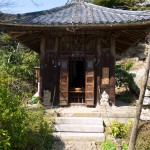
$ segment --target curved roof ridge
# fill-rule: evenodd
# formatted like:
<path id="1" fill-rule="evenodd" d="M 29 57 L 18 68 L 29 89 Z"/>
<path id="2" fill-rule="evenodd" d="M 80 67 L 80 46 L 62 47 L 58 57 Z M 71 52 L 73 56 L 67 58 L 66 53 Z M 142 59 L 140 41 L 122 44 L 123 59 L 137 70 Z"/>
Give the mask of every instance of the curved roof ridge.
<path id="1" fill-rule="evenodd" d="M 121 24 L 130 23 L 145 22 L 149 21 L 150 23 L 150 11 L 133 11 L 116 9 L 100 6 L 85 2 L 81 1 L 83 2 L 73 2 L 60 7 L 58 7 L 47 10 L 22 14 L 19 14 L 11 18 L 12 17 L 6 17 L 4 21 L 2 22 L 17 24 L 21 24 L 46 25 L 67 25 L 74 24 L 85 25 L 89 25 L 114 24 L 116 23 Z"/>
<path id="2" fill-rule="evenodd" d="M 16 15 L 32 15 L 36 14 L 35 15 L 48 13 L 60 11 L 66 8 L 70 7 L 74 5 L 78 5 L 85 4 L 87 7 L 88 5 L 93 7 L 93 9 L 95 9 L 99 11 L 100 8 L 104 10 L 102 11 L 107 11 L 105 12 L 109 11 L 109 13 L 112 12 L 123 14 L 130 14 L 137 15 L 148 16 L 150 15 L 150 10 L 140 11 L 125 10 L 110 8 L 102 6 L 91 4 L 93 3 L 81 2 L 79 3 L 75 2 L 71 2 L 68 4 L 63 5 L 65 6 L 61 6 L 46 10 L 39 11 L 33 12 L 24 13 L 20 14 L 20 13 Z M 147 14 L 148 12 L 149 14 Z"/>

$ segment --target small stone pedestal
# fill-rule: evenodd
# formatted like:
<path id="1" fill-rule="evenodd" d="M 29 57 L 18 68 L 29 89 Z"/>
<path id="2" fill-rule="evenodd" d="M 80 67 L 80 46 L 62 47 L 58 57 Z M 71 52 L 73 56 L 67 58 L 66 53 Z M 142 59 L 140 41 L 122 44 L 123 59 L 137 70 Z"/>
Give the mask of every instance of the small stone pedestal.
<path id="1" fill-rule="evenodd" d="M 51 106 L 51 102 L 50 104 L 51 98 L 51 92 L 48 90 L 44 90 L 43 103 L 44 106 Z"/>

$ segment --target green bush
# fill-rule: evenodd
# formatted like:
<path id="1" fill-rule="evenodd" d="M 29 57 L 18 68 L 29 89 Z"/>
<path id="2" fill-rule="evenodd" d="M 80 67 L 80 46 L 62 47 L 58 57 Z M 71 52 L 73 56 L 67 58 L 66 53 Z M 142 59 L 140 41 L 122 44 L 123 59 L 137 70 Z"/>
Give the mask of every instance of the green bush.
<path id="1" fill-rule="evenodd" d="M 101 144 L 102 143 L 97 143 L 97 147 L 98 147 L 103 150 L 116 150 L 117 148 L 115 147 L 117 147 L 115 142 L 109 139 L 105 139 L 107 140 L 105 142 Z M 128 144 L 127 143 L 123 143 L 122 146 L 122 150 L 128 150 Z"/>
<path id="2" fill-rule="evenodd" d="M 53 133 L 52 126 L 52 122 L 51 124 L 47 123 L 44 119 L 44 109 L 26 110 L 21 107 L 21 101 L 19 97 L 11 93 L 10 92 L 3 84 L 1 84 L 0 89 L 0 150 L 50 150 L 52 145 L 52 131 Z"/>
<path id="3" fill-rule="evenodd" d="M 124 88 L 128 89 L 134 94 L 138 96 L 140 91 L 138 87 L 135 83 L 133 77 L 133 75 L 129 73 L 126 69 L 129 69 L 132 65 L 132 63 L 126 63 L 128 64 L 120 65 L 116 65 L 115 68 L 115 73 L 116 83 L 116 87 L 126 87 Z"/>
<path id="4" fill-rule="evenodd" d="M 121 140 L 122 146 L 122 150 L 128 150 L 128 140 L 126 136 L 128 136 L 129 133 L 131 129 L 132 125 L 132 121 L 130 120 L 128 120 L 127 124 L 122 123 L 117 121 L 113 121 L 110 125 L 111 126 L 107 127 L 106 131 L 110 136 L 110 137 L 108 136 L 105 142 L 101 144 L 96 144 L 103 150 L 116 150 L 116 148 L 118 144 L 118 142 L 116 141 Z"/>
<path id="5" fill-rule="evenodd" d="M 42 109 L 36 109 L 34 110 L 26 110 L 27 115 L 26 124 L 27 131 L 28 131 L 26 136 L 28 140 L 27 141 L 26 147 L 25 150 L 31 150 L 29 149 L 40 150 L 50 150 L 52 145 L 52 132 L 53 132 L 52 128 L 52 124 L 53 123 L 49 124 L 44 120 L 44 110 Z"/>
<path id="6" fill-rule="evenodd" d="M 119 122 L 115 120 L 109 125 L 111 126 L 108 126 L 106 132 L 107 130 L 107 133 L 111 135 L 116 139 L 125 139 L 125 138 L 130 130 L 130 129 L 132 125 L 132 121 L 130 120 L 129 119 L 127 124 L 126 124 Z"/>
<path id="7" fill-rule="evenodd" d="M 19 97 L 10 93 L 4 85 L 1 85 L 0 90 L 0 132 L 1 130 L 0 139 L 0 147 L 2 147 L 5 149 L 21 149 L 24 147 L 25 141 L 26 128 L 24 124 L 26 116 L 26 114 L 24 110 L 20 108 L 20 102 L 21 102 Z"/>
<path id="8" fill-rule="evenodd" d="M 124 70 L 129 71 L 127 70 L 131 70 L 129 69 L 133 66 L 133 62 L 131 61 L 127 61 L 127 62 L 123 64 Z"/>
<path id="9" fill-rule="evenodd" d="M 107 129 L 107 133 L 111 135 L 115 138 L 118 139 L 118 138 L 121 139 L 125 138 L 125 137 L 127 133 L 127 128 L 125 124 L 123 123 L 121 123 L 117 121 L 113 121 Z"/>
<path id="10" fill-rule="evenodd" d="M 116 144 L 112 141 L 107 139 L 104 144 L 103 142 L 101 145 L 102 150 L 116 150 Z"/>
<path id="11" fill-rule="evenodd" d="M 23 46 L 10 37 L 8 34 L 4 33 L 0 33 L 0 56 L 2 56 L 0 59 L 0 81 L 8 87 L 9 87 L 9 90 L 15 95 L 21 96 L 20 97 L 23 102 L 24 100 L 24 104 L 26 104 L 27 101 L 30 100 L 35 91 L 34 84 L 34 67 L 39 65 L 39 58 L 38 54 Z"/>

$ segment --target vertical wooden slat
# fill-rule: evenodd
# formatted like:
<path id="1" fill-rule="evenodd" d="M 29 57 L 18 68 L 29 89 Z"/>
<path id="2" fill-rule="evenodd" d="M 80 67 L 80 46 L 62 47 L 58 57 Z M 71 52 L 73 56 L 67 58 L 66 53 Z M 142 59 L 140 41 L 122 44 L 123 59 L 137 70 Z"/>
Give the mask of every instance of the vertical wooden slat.
<path id="1" fill-rule="evenodd" d="M 111 40 L 111 55 L 110 70 L 110 99 L 112 103 L 112 105 L 115 105 L 115 36 L 112 35 Z"/>
<path id="2" fill-rule="evenodd" d="M 68 105 L 68 97 L 69 99 L 68 92 L 69 81 L 68 76 L 69 76 L 68 73 L 68 58 L 62 58 L 61 56 L 61 60 L 60 73 L 60 104 L 61 106 L 65 106 Z"/>
<path id="3" fill-rule="evenodd" d="M 59 79 L 60 79 L 59 75 L 59 71 L 60 67 L 58 65 L 58 57 L 59 43 L 59 38 L 57 37 L 55 37 L 54 50 L 54 62 L 55 62 L 54 66 L 53 81 L 53 85 L 54 83 L 53 88 L 53 92 L 52 96 L 53 94 L 52 103 L 55 105 L 59 105 Z"/>
<path id="4" fill-rule="evenodd" d="M 87 60 L 86 64 L 87 62 L 86 70 L 85 85 L 85 97 L 86 105 L 89 106 L 94 106 L 94 68 L 93 59 L 87 59 Z"/>
<path id="5" fill-rule="evenodd" d="M 98 66 L 97 75 L 97 100 L 96 105 L 98 106 L 100 103 L 100 91 L 101 93 L 100 89 L 101 90 L 100 86 L 101 82 L 101 76 L 100 72 L 101 68 L 100 62 L 99 62 Z M 97 40 L 97 52 L 98 56 L 97 54 L 98 57 L 97 57 L 99 61 L 100 61 L 101 57 L 101 40 L 99 37 Z"/>
<path id="6" fill-rule="evenodd" d="M 45 37 L 43 37 L 41 38 L 40 53 L 40 95 L 42 99 L 43 95 L 44 85 L 45 71 L 45 55 L 46 57 L 45 50 L 45 46 L 46 42 Z"/>

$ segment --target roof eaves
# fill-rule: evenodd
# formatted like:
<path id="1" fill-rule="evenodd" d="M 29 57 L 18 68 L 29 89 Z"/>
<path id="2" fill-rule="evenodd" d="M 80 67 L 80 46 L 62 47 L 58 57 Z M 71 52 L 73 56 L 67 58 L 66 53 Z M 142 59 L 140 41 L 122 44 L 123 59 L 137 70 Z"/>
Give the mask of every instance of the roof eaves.
<path id="1" fill-rule="evenodd" d="M 18 23 L 20 24 L 14 23 L 16 24 L 10 23 L 0 23 L 0 26 L 7 26 L 22 27 L 33 27 L 44 28 L 42 27 L 48 28 L 52 28 L 56 27 L 54 28 L 69 27 L 73 27 L 71 26 L 78 27 L 128 27 L 132 26 L 130 27 L 135 26 L 146 26 L 150 25 L 150 21 L 145 21 L 147 22 L 142 21 L 140 22 L 136 22 L 120 23 L 116 23 L 110 24 L 112 23 L 108 24 L 109 23 L 105 24 L 107 23 L 103 24 L 97 24 L 99 23 L 95 24 L 66 24 L 68 23 L 64 24 L 43 24 L 45 25 L 41 24 L 22 24 Z"/>

